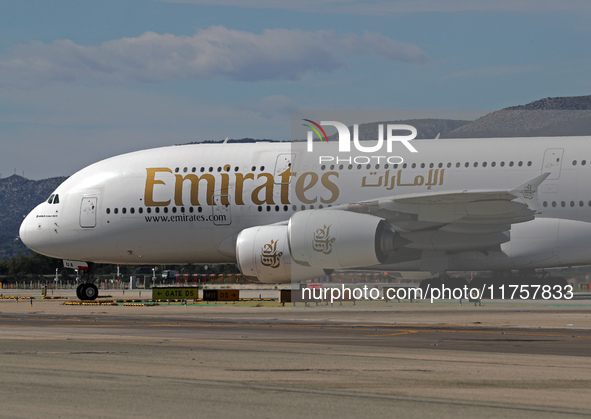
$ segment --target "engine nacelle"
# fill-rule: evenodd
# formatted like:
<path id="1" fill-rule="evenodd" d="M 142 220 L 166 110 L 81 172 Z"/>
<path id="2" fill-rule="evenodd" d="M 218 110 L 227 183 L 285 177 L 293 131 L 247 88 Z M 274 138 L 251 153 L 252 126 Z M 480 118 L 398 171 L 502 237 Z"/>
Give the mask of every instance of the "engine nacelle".
<path id="1" fill-rule="evenodd" d="M 371 215 L 338 210 L 309 210 L 295 213 L 291 218 L 288 225 L 290 250 L 292 257 L 297 263 L 312 267 L 321 267 L 327 269 L 337 269 L 361 267 L 375 265 L 383 262 L 388 253 L 394 251 L 395 234 L 389 229 L 386 221 L 378 217 Z"/>
<path id="2" fill-rule="evenodd" d="M 326 275 L 324 269 L 298 265 L 293 261 L 290 253 L 288 241 L 288 226 L 256 226 L 244 230 L 238 235 L 236 247 L 237 264 L 243 275 L 250 278 L 255 278 L 264 283 L 282 283 L 305 280 Z"/>

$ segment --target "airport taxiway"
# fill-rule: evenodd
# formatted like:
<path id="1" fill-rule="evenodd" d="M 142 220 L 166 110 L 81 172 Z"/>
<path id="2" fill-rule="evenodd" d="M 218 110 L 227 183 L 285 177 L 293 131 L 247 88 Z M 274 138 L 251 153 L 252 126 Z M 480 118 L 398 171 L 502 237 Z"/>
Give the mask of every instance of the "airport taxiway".
<path id="1" fill-rule="evenodd" d="M 147 307 L 102 306 L 65 306 L 61 300 L 34 300 L 32 307 L 29 301 L 0 300 L 0 416 L 15 417 L 159 417 L 167 415 L 181 417 L 352 417 L 386 415 L 412 417 L 500 417 L 570 417 L 591 415 L 591 303 L 577 301 L 559 302 L 519 301 L 503 304 L 488 301 L 481 307 L 454 302 L 428 303 L 378 303 L 367 305 L 292 307 L 221 304 L 180 305 L 176 304 Z"/>

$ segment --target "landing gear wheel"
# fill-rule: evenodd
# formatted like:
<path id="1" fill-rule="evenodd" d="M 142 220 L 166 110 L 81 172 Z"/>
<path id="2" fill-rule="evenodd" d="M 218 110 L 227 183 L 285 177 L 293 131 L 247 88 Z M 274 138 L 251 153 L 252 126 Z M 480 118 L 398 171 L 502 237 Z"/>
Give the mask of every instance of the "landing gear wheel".
<path id="1" fill-rule="evenodd" d="M 76 295 L 79 300 L 82 300 L 82 288 L 84 288 L 85 284 L 81 284 L 77 286 L 76 291 Z"/>
<path id="2" fill-rule="evenodd" d="M 98 288 L 96 285 L 92 284 L 87 284 L 87 288 L 84 291 L 84 296 L 85 296 L 87 300 L 95 300 L 98 296 Z"/>
<path id="3" fill-rule="evenodd" d="M 98 289 L 95 284 L 88 283 L 86 284 L 82 284 L 77 287 L 76 293 L 79 299 L 85 301 L 90 301 L 95 300 L 98 296 Z"/>
<path id="4" fill-rule="evenodd" d="M 430 278 L 422 280 L 419 286 L 420 287 L 422 291 L 422 295 L 423 299 L 430 299 L 432 296 L 432 289 L 435 288 L 441 289 L 443 282 L 441 279 L 437 278 Z"/>

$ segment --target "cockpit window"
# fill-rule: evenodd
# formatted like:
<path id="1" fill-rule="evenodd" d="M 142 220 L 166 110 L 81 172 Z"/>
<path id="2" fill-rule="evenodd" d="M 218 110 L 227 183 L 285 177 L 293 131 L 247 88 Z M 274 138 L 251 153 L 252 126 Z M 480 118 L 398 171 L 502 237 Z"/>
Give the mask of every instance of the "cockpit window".
<path id="1" fill-rule="evenodd" d="M 59 194 L 53 194 L 48 198 L 47 203 L 52 204 L 58 204 L 59 202 Z"/>

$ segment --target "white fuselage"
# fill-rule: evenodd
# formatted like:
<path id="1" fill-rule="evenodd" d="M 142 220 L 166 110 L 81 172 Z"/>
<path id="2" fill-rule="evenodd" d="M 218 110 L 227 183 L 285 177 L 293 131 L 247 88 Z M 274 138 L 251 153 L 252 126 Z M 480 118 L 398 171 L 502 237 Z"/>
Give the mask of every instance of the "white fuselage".
<path id="1" fill-rule="evenodd" d="M 236 261 L 235 248 L 236 236 L 245 228 L 288 221 L 295 211 L 332 207 L 389 196 L 448 191 L 508 190 L 543 173 L 551 173 L 538 190 L 539 207 L 535 220 L 513 225 L 510 240 L 491 252 L 468 251 L 447 253 L 451 270 L 513 269 L 591 264 L 591 156 L 591 138 L 585 137 L 529 138 L 413 141 L 418 153 L 399 152 L 407 167 L 387 165 L 383 162 L 359 165 L 347 163 L 289 167 L 283 164 L 286 159 L 298 161 L 299 157 L 290 143 L 208 144 L 177 146 L 135 152 L 104 160 L 77 172 L 56 189 L 57 203 L 43 202 L 24 219 L 20 232 L 22 241 L 33 250 L 52 257 L 93 262 L 139 264 L 231 263 Z M 422 267 L 419 259 L 401 261 L 390 266 L 397 269 L 418 270 Z"/>

